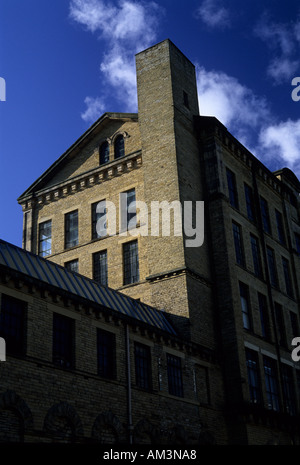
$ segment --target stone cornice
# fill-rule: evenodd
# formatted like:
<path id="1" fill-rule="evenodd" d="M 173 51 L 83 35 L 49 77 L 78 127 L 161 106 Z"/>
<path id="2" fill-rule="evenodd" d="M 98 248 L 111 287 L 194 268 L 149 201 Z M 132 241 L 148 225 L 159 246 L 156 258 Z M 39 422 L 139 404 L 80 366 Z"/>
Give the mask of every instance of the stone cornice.
<path id="1" fill-rule="evenodd" d="M 22 201 L 23 210 L 31 209 L 36 205 L 41 205 L 55 201 L 96 185 L 112 179 L 123 174 L 139 168 L 142 166 L 142 152 L 140 150 L 105 164 L 94 169 L 71 178 L 65 181 L 33 193 Z"/>

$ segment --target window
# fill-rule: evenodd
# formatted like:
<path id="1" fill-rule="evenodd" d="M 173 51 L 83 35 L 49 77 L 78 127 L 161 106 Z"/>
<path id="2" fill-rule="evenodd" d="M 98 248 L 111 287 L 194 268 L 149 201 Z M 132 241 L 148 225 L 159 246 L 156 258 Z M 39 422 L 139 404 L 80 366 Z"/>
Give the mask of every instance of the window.
<path id="1" fill-rule="evenodd" d="M 255 221 L 255 213 L 254 200 L 253 191 L 251 187 L 246 184 L 244 184 L 245 196 L 247 211 L 248 218 L 252 221 Z"/>
<path id="2" fill-rule="evenodd" d="M 276 269 L 275 257 L 274 252 L 271 248 L 267 247 L 267 256 L 268 266 L 269 272 L 270 282 L 273 287 L 278 287 L 278 281 Z"/>
<path id="3" fill-rule="evenodd" d="M 296 250 L 298 255 L 300 256 L 300 235 L 296 233 L 295 232 L 295 236 Z"/>
<path id="4" fill-rule="evenodd" d="M 229 193 L 229 198 L 230 204 L 234 207 L 238 209 L 238 199 L 236 186 L 236 182 L 235 175 L 232 171 L 227 168 L 226 170 L 227 176 L 228 189 Z"/>
<path id="5" fill-rule="evenodd" d="M 134 283 L 139 281 L 139 270 L 138 247 L 138 243 L 136 240 L 131 242 L 125 243 L 123 246 L 123 252 L 124 274 L 124 285 Z"/>
<path id="6" fill-rule="evenodd" d="M 278 210 L 275 210 L 277 227 L 278 237 L 279 240 L 281 244 L 285 245 L 286 243 L 284 229 L 282 215 Z"/>
<path id="7" fill-rule="evenodd" d="M 65 268 L 69 271 L 74 272 L 78 272 L 79 266 L 78 258 L 73 260 L 65 263 Z"/>
<path id="8" fill-rule="evenodd" d="M 135 343 L 135 364 L 136 382 L 137 386 L 145 389 L 150 390 L 152 385 L 151 378 L 151 352 L 150 347 L 139 343 Z"/>
<path id="9" fill-rule="evenodd" d="M 277 326 L 279 344 L 282 346 L 286 347 L 287 345 L 286 333 L 285 328 L 284 318 L 282 306 L 276 302 L 274 304 L 275 311 L 275 315 Z"/>
<path id="10" fill-rule="evenodd" d="M 299 330 L 298 319 L 297 314 L 291 311 L 290 312 L 290 319 L 292 334 L 293 337 L 299 337 Z"/>
<path id="11" fill-rule="evenodd" d="M 289 263 L 287 259 L 283 257 L 282 258 L 282 263 L 284 275 L 285 280 L 286 292 L 288 296 L 293 297 L 293 291 L 291 278 L 290 271 Z"/>
<path id="12" fill-rule="evenodd" d="M 120 135 L 116 138 L 115 145 L 115 159 L 119 158 L 124 156 L 125 153 L 124 148 L 124 137 L 121 135 Z"/>
<path id="13" fill-rule="evenodd" d="M 6 349 L 8 354 L 15 355 L 23 355 L 25 352 L 25 327 L 27 304 L 21 300 L 2 294 L 1 300 L 0 323 L 0 337 L 4 338 L 6 342 Z"/>
<path id="14" fill-rule="evenodd" d="M 106 202 L 107 201 L 103 200 L 99 202 L 97 202 L 92 204 L 92 239 L 97 239 L 103 237 L 107 235 L 107 228 L 106 217 L 107 211 L 106 206 Z"/>
<path id="15" fill-rule="evenodd" d="M 262 333 L 262 337 L 269 340 L 270 338 L 270 328 L 268 310 L 267 301 L 266 296 L 262 295 L 263 294 L 258 293 L 258 299 L 260 315 L 261 327 Z"/>
<path id="16" fill-rule="evenodd" d="M 295 415 L 296 413 L 296 403 L 295 388 L 292 368 L 286 365 L 287 364 L 282 364 L 283 389 L 284 401 L 285 407 L 287 412 L 291 415 Z"/>
<path id="17" fill-rule="evenodd" d="M 78 245 L 78 210 L 65 214 L 65 248 L 69 248 Z"/>
<path id="18" fill-rule="evenodd" d="M 97 348 L 98 370 L 98 374 L 103 377 L 111 379 L 115 377 L 115 335 L 107 331 L 101 329 L 97 329 Z"/>
<path id="19" fill-rule="evenodd" d="M 107 141 L 106 141 L 102 143 L 100 149 L 100 165 L 107 163 L 109 160 L 109 145 Z"/>
<path id="20" fill-rule="evenodd" d="M 243 249 L 242 239 L 241 234 L 241 227 L 235 223 L 234 222 L 232 223 L 233 231 L 234 243 L 235 247 L 236 261 L 239 265 L 244 266 L 245 264 Z"/>
<path id="21" fill-rule="evenodd" d="M 183 92 L 183 100 L 184 106 L 188 108 L 189 110 L 189 100 L 188 95 L 184 90 Z"/>
<path id="22" fill-rule="evenodd" d="M 248 286 L 240 282 L 239 284 L 240 294 L 242 312 L 243 322 L 243 327 L 246 329 L 250 330 L 251 328 L 250 315 L 249 294 L 248 290 Z"/>
<path id="23" fill-rule="evenodd" d="M 271 227 L 269 215 L 268 205 L 266 200 L 262 197 L 260 197 L 260 201 L 261 211 L 262 218 L 263 228 L 266 233 L 271 234 Z"/>
<path id="24" fill-rule="evenodd" d="M 251 245 L 253 262 L 254 270 L 254 274 L 259 277 L 262 277 L 262 270 L 260 252 L 258 239 L 255 236 L 251 235 L 250 234 Z"/>
<path id="25" fill-rule="evenodd" d="M 181 359 L 175 355 L 167 354 L 167 363 L 168 383 L 169 393 L 176 396 L 183 397 L 182 371 L 181 370 Z"/>
<path id="26" fill-rule="evenodd" d="M 252 403 L 261 404 L 262 402 L 261 385 L 260 380 L 259 369 L 258 358 L 258 354 L 252 350 L 246 349 L 246 363 L 247 367 L 248 381 L 250 396 L 250 400 Z"/>
<path id="27" fill-rule="evenodd" d="M 136 228 L 136 200 L 135 189 L 131 189 L 130 191 L 124 192 L 120 194 L 121 221 L 121 231 L 125 231 L 131 228 Z"/>
<path id="28" fill-rule="evenodd" d="M 269 409 L 279 411 L 279 400 L 278 385 L 277 370 L 277 366 L 276 361 L 268 357 L 264 357 L 264 365 L 265 381 L 268 406 Z"/>
<path id="29" fill-rule="evenodd" d="M 99 283 L 105 286 L 107 286 L 108 282 L 108 278 L 107 259 L 107 251 L 105 250 L 93 254 L 93 279 Z"/>
<path id="30" fill-rule="evenodd" d="M 39 224 L 39 246 L 38 248 L 39 252 L 39 256 L 44 257 L 51 255 L 52 235 L 52 224 L 51 220 L 47 221 Z"/>
<path id="31" fill-rule="evenodd" d="M 60 366 L 64 368 L 72 368 L 74 365 L 74 344 L 74 320 L 70 318 L 60 314 L 54 313 L 53 316 L 53 363 Z"/>

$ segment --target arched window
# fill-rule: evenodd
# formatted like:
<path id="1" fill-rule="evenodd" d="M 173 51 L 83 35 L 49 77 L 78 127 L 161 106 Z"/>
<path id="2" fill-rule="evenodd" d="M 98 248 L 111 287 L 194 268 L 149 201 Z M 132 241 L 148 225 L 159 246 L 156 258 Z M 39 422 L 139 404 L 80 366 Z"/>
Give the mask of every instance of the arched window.
<path id="1" fill-rule="evenodd" d="M 115 158 L 119 158 L 124 156 L 124 137 L 121 135 L 120 135 L 116 138 L 115 145 Z"/>
<path id="2" fill-rule="evenodd" d="M 103 142 L 100 148 L 100 165 L 101 165 L 108 162 L 109 160 L 109 145 L 107 141 L 106 141 L 104 142 Z"/>

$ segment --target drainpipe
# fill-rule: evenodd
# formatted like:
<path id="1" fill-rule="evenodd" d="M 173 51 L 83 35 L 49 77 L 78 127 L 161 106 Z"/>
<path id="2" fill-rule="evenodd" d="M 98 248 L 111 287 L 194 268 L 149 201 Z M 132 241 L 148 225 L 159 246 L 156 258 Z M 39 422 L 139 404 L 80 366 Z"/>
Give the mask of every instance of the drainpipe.
<path id="1" fill-rule="evenodd" d="M 133 436 L 132 415 L 132 406 L 131 385 L 131 373 L 130 352 L 129 331 L 128 325 L 126 323 L 125 328 L 126 347 L 127 369 L 127 390 L 128 412 L 128 428 L 129 440 L 129 444 L 133 444 Z"/>

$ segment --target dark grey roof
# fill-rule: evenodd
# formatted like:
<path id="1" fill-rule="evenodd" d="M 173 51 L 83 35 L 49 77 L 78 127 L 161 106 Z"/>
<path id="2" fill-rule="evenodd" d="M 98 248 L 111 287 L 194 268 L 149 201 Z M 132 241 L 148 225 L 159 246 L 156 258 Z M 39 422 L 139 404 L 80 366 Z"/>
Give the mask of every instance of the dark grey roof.
<path id="1" fill-rule="evenodd" d="M 0 266 L 8 267 L 16 271 L 39 281 L 63 290 L 71 294 L 95 303 L 142 322 L 160 329 L 176 336 L 176 332 L 167 319 L 165 314 L 161 311 L 125 295 L 79 274 L 68 271 L 64 267 L 45 259 L 25 250 L 0 239 Z"/>

